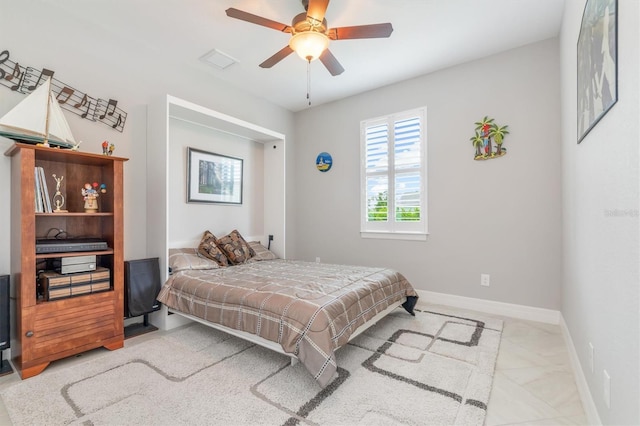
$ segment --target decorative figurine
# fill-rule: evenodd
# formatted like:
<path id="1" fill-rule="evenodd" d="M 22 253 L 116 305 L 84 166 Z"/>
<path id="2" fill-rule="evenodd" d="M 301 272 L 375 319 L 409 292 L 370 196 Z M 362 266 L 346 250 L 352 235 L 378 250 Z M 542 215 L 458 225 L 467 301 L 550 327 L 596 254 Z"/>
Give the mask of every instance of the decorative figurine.
<path id="1" fill-rule="evenodd" d="M 108 147 L 109 145 L 107 141 L 106 140 L 102 142 L 102 150 L 103 155 L 108 155 Z"/>
<path id="2" fill-rule="evenodd" d="M 52 175 L 56 181 L 56 191 L 53 197 L 53 201 L 55 205 L 55 210 L 52 212 L 56 213 L 63 212 L 67 212 L 67 210 L 62 209 L 63 204 L 64 206 L 65 199 L 60 190 L 62 181 L 64 178 L 64 176 L 57 177 L 55 173 Z"/>
<path id="3" fill-rule="evenodd" d="M 99 195 L 98 191 L 94 188 L 98 188 L 98 183 L 94 181 L 93 185 L 89 183 L 85 183 L 84 187 L 81 191 L 85 201 L 84 206 L 85 212 L 90 213 L 94 213 L 98 212 L 98 203 L 97 199 Z"/>
<path id="4" fill-rule="evenodd" d="M 109 146 L 108 153 L 109 157 L 110 156 L 112 155 L 114 150 L 115 150 L 115 146 L 112 142 Z"/>

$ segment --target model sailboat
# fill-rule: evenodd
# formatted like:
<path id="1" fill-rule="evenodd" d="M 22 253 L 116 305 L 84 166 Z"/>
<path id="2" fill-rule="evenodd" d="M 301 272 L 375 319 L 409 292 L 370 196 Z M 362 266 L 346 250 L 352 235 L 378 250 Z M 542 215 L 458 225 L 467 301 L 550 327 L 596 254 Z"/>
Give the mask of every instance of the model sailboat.
<path id="1" fill-rule="evenodd" d="M 45 145 L 57 146 L 63 148 L 74 148 L 78 145 L 75 141 L 61 108 L 51 89 L 51 78 L 48 78 L 42 85 L 37 88 L 28 96 L 0 119 L 0 135 L 14 140 L 33 144 L 41 143 Z"/>

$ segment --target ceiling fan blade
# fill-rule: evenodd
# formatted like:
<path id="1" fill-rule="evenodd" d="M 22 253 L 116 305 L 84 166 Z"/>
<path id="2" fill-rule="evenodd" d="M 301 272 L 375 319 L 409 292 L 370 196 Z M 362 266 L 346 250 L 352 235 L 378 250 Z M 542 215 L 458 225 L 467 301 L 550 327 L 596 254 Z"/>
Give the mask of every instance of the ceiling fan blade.
<path id="1" fill-rule="evenodd" d="M 311 22 L 316 23 L 319 25 L 323 22 L 329 2 L 329 0 L 309 0 L 307 8 L 307 19 Z"/>
<path id="2" fill-rule="evenodd" d="M 291 27 L 285 24 L 275 21 L 256 15 L 233 8 L 226 9 L 227 16 L 248 22 L 259 25 L 263 26 L 287 33 L 291 33 L 292 29 Z"/>
<path id="3" fill-rule="evenodd" d="M 331 28 L 328 31 L 328 37 L 333 40 L 355 39 L 370 38 L 386 38 L 390 36 L 393 30 L 392 23 L 382 23 L 380 24 L 374 24 L 358 26 Z"/>
<path id="4" fill-rule="evenodd" d="M 287 45 L 275 54 L 263 62 L 259 66 L 263 68 L 270 68 L 285 58 L 294 51 Z"/>
<path id="5" fill-rule="evenodd" d="M 319 59 L 324 65 L 331 74 L 332 76 L 336 76 L 341 74 L 345 70 L 335 57 L 330 51 L 329 49 L 325 49 L 325 51 L 320 55 Z"/>

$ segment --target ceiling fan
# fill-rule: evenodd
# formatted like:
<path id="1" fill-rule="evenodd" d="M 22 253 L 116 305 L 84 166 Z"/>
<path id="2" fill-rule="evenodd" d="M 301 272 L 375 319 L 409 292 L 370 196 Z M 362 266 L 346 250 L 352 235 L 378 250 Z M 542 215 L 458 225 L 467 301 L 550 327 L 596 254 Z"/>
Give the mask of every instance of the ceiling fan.
<path id="1" fill-rule="evenodd" d="M 345 27 L 327 28 L 327 22 L 324 18 L 330 0 L 301 0 L 302 4 L 306 11 L 297 15 L 293 18 L 291 26 L 233 8 L 226 9 L 227 16 L 287 33 L 292 34 L 289 44 L 259 65 L 263 68 L 270 68 L 295 51 L 300 57 L 309 62 L 316 59 L 320 60 L 333 77 L 340 74 L 345 70 L 328 48 L 329 40 L 337 40 L 371 38 L 385 38 L 390 36 L 393 30 L 391 23 L 385 23 Z"/>

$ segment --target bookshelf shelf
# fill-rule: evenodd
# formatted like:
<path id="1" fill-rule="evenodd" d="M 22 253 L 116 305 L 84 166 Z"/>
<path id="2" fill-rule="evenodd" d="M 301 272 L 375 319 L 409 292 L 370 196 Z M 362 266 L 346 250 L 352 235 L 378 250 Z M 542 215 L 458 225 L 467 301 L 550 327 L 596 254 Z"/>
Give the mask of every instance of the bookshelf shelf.
<path id="1" fill-rule="evenodd" d="M 93 255 L 100 256 L 113 255 L 115 250 L 110 249 L 108 250 L 92 251 L 74 252 L 52 253 L 40 254 L 36 254 L 35 259 L 53 259 L 62 257 L 77 256 L 84 256 Z"/>
<path id="2" fill-rule="evenodd" d="M 113 212 L 99 212 L 95 213 L 73 212 L 63 212 L 61 213 L 35 213 L 35 217 L 109 217 L 113 216 Z"/>
<path id="3" fill-rule="evenodd" d="M 36 300 L 36 305 L 45 305 L 49 308 L 54 307 L 58 305 L 59 309 L 64 309 L 68 306 L 70 301 L 74 302 L 95 303 L 97 298 L 102 301 L 107 302 L 113 297 L 113 289 L 97 293 L 92 293 L 80 295 L 70 298 L 47 301 L 40 299 Z"/>

